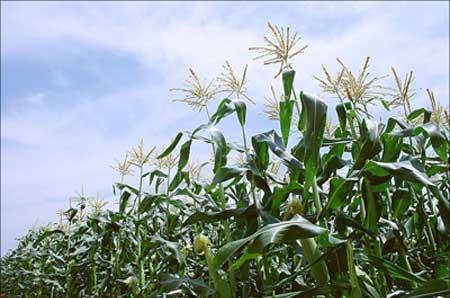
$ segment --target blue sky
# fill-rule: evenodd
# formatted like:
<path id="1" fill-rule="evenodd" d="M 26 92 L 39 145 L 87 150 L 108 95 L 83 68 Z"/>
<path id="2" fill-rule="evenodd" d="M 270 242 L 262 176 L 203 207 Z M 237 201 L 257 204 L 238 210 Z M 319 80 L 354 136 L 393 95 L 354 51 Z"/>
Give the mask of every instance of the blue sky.
<path id="1" fill-rule="evenodd" d="M 249 64 L 249 95 L 259 104 L 249 107 L 249 134 L 276 127 L 276 123 L 265 120 L 261 110 L 264 97 L 270 94 L 270 84 L 280 88 L 280 82 L 272 80 L 276 67 L 263 67 L 259 61 L 253 61 L 248 47 L 261 44 L 262 38 L 267 32 L 266 21 L 271 21 L 283 26 L 288 25 L 300 33 L 303 42 L 309 45 L 306 53 L 295 60 L 297 86 L 312 92 L 320 92 L 311 76 L 320 74 L 321 64 L 337 70 L 335 58 L 340 56 L 351 68 L 359 68 L 367 55 L 371 55 L 371 72 L 380 75 L 389 74 L 391 66 L 396 66 L 402 74 L 414 69 L 416 76 L 415 87 L 418 93 L 414 106 L 427 106 L 425 88 L 433 89 L 438 100 L 447 106 L 449 95 L 449 2 L 348 2 L 285 2 L 210 3 L 204 2 L 182 3 L 132 2 L 112 3 L 92 2 L 29 2 L 9 3 L 1 2 L 1 243 L 2 255 L 16 244 L 15 240 L 34 225 L 56 220 L 56 211 L 67 205 L 67 198 L 75 194 L 82 183 L 89 194 L 97 193 L 112 202 L 111 185 L 118 178 L 109 165 L 143 137 L 148 145 L 164 146 L 180 130 L 190 129 L 204 122 L 204 117 L 182 105 L 170 101 L 176 96 L 168 90 L 181 85 L 186 77 L 188 67 L 193 66 L 202 77 L 210 78 L 218 74 L 225 59 L 239 67 Z M 230 139 L 238 137 L 231 123 L 225 122 L 222 127 Z M 385 85 L 392 85 L 392 78 L 386 78 Z M 333 105 L 333 99 L 324 98 Z"/>

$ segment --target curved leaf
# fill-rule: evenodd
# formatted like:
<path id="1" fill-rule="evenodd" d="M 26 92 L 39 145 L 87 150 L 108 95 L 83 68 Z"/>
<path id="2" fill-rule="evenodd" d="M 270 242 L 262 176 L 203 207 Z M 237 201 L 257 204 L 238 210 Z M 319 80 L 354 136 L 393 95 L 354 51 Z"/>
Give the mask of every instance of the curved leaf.
<path id="1" fill-rule="evenodd" d="M 247 108 L 245 102 L 240 100 L 235 100 L 233 102 L 237 115 L 240 124 L 243 128 L 245 126 L 246 118 L 246 112 Z"/>
<path id="2" fill-rule="evenodd" d="M 326 230 L 323 228 L 313 224 L 300 216 L 297 215 L 290 220 L 272 224 L 269 224 L 248 237 L 231 242 L 225 245 L 219 249 L 214 259 L 214 270 L 218 269 L 241 248 L 247 244 L 251 243 L 248 249 L 249 254 L 259 252 L 266 246 L 273 243 L 280 243 L 288 241 L 293 241 L 297 239 L 301 239 L 310 238 L 324 233 Z"/>
<path id="3" fill-rule="evenodd" d="M 247 170 L 247 168 L 237 167 L 221 167 L 216 173 L 213 180 L 213 183 L 219 183 L 244 175 Z"/>
<path id="4" fill-rule="evenodd" d="M 304 136 L 303 140 L 305 149 L 305 191 L 308 191 L 313 182 L 313 179 L 316 175 L 319 162 L 319 150 L 322 145 L 324 130 L 325 130 L 327 114 L 327 105 L 319 98 L 309 94 L 301 92 L 300 97 L 302 103 L 302 107 L 299 124 L 299 129 L 303 132 Z"/>
<path id="5" fill-rule="evenodd" d="M 233 104 L 231 104 L 231 100 L 227 98 L 224 98 L 219 104 L 216 111 L 210 118 L 210 122 L 213 124 L 217 124 L 222 119 L 231 114 L 235 111 L 235 108 Z"/>
<path id="6" fill-rule="evenodd" d="M 415 298 L 436 297 L 445 297 L 449 295 L 450 295 L 450 288 L 448 283 L 443 280 L 430 280 L 426 282 L 419 288 L 411 291 L 409 293 L 401 297 L 408 298 Z"/>
<path id="7" fill-rule="evenodd" d="M 160 159 L 170 154 L 175 148 L 181 139 L 181 138 L 183 135 L 183 133 L 181 132 L 179 132 L 169 146 L 160 154 L 155 158 Z"/>
<path id="8" fill-rule="evenodd" d="M 363 172 L 372 174 L 372 175 L 380 177 L 387 176 L 391 175 L 402 180 L 407 181 L 414 182 L 422 184 L 426 186 L 434 186 L 434 184 L 426 174 L 420 167 L 420 163 L 413 160 L 409 160 L 398 162 L 389 163 L 387 162 L 379 162 L 371 160 L 366 165 L 363 170 Z"/>
<path id="9" fill-rule="evenodd" d="M 227 209 L 222 211 L 214 212 L 196 212 L 190 216 L 188 218 L 182 225 L 185 226 L 191 225 L 199 222 L 208 223 L 216 222 L 225 220 L 232 217 L 240 217 L 250 212 L 254 212 L 255 206 L 256 205 L 252 205 L 246 208 Z"/>
<path id="10" fill-rule="evenodd" d="M 293 170 L 301 170 L 305 168 L 302 163 L 288 152 L 287 152 L 279 135 L 273 130 L 272 130 L 265 133 L 259 134 L 252 137 L 252 143 L 257 144 L 262 143 L 267 144 L 271 151 L 282 160 L 284 164 Z M 261 154 L 266 155 L 264 151 L 260 149 Z"/>

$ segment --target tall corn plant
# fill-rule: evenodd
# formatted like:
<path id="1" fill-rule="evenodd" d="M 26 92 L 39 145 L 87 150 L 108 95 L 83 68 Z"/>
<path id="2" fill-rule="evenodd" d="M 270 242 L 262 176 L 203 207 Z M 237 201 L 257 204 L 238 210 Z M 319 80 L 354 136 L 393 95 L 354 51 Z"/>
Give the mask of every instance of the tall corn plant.
<path id="1" fill-rule="evenodd" d="M 358 73 L 354 73 L 338 58 L 339 72 L 334 76 L 323 66 L 324 78 L 316 77 L 323 91 L 340 100 L 333 112 L 321 98 L 301 90 L 301 84 L 296 83 L 291 60 L 306 50 L 306 46 L 299 46 L 299 36 L 288 29 L 269 24 L 271 37 L 265 37 L 266 45 L 252 48 L 265 63 L 279 65 L 275 78 L 282 81 L 282 92 L 279 96 L 272 87 L 273 98 L 265 106 L 270 118 L 277 121 L 278 128 L 249 137 L 246 129 L 248 103 L 254 103 L 247 91 L 247 65 L 239 75 L 227 61 L 219 78 L 206 83 L 191 68 L 185 86 L 173 89 L 182 95 L 179 101 L 204 114 L 203 123 L 191 131 L 178 133 L 167 147 L 159 151 L 145 149 L 143 141 L 114 167 L 120 174 L 120 182 L 113 186 L 119 200 L 118 211 L 103 210 L 104 203 L 81 194 L 76 205 L 63 212 L 61 224 L 30 231 L 19 243 L 18 247 L 1 259 L 1 291 L 8 297 L 154 297 L 165 296 L 239 297 L 444 297 L 450 294 L 448 265 L 450 217 L 449 210 L 449 112 L 438 104 L 432 91 L 427 90 L 432 109 L 413 109 L 412 71 L 402 81 L 396 70 L 392 69 L 395 89 L 380 87 L 381 77 L 369 77 L 369 57 Z M 236 118 L 236 129 L 241 131 L 242 142 L 230 143 L 219 127 L 226 117 Z M 401 114 L 379 123 L 371 116 L 370 106 L 376 102 L 391 110 L 401 109 Z M 191 149 L 194 142 L 210 147 L 212 160 L 192 163 Z M 137 175 L 137 187 L 128 182 L 131 174 Z M 213 109 L 213 100 L 222 95 L 222 99 Z M 336 126 L 326 119 L 336 119 Z"/>

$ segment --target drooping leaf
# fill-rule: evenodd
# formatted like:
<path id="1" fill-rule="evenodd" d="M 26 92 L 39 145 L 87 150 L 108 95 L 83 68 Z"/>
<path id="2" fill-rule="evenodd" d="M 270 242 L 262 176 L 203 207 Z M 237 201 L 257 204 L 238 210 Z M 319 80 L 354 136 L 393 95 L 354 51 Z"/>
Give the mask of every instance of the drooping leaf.
<path id="1" fill-rule="evenodd" d="M 211 130 L 211 134 L 212 140 L 214 144 L 215 156 L 214 169 L 214 173 L 218 172 L 220 168 L 226 165 L 227 161 L 228 148 L 224 137 L 222 133 L 216 128 L 212 126 Z"/>
<path id="2" fill-rule="evenodd" d="M 255 253 L 260 251 L 269 244 L 276 243 L 280 243 L 288 241 L 293 241 L 297 239 L 310 238 L 325 232 L 323 228 L 313 224 L 297 214 L 295 217 L 288 221 L 271 224 L 264 227 L 248 237 L 228 243 L 219 249 L 214 259 L 214 270 L 218 269 L 240 249 L 244 246 L 250 243 L 248 250 L 249 253 Z"/>
<path id="3" fill-rule="evenodd" d="M 391 176 L 391 175 L 401 180 L 413 182 L 422 184 L 426 186 L 434 186 L 434 184 L 426 174 L 418 161 L 412 160 L 408 160 L 397 162 L 387 163 L 389 162 L 379 162 L 371 160 L 366 165 L 363 170 L 363 172 L 369 173 L 375 176 L 382 177 Z"/>
<path id="4" fill-rule="evenodd" d="M 415 137 L 421 134 L 427 138 L 429 137 L 433 148 L 438 155 L 444 162 L 448 163 L 449 149 L 449 141 L 441 131 L 439 127 L 435 123 L 427 122 L 429 123 L 422 124 L 414 127 L 410 127 L 402 130 L 392 132 L 391 134 L 400 137 Z"/>
<path id="5" fill-rule="evenodd" d="M 247 168 L 237 167 L 221 167 L 216 173 L 213 180 L 213 183 L 221 183 L 226 181 L 230 179 L 236 178 L 236 177 L 244 175 L 247 170 Z"/>
<path id="6" fill-rule="evenodd" d="M 116 182 L 116 187 L 120 190 L 126 190 L 136 195 L 139 195 L 139 190 L 127 184 L 117 183 Z"/>
<path id="7" fill-rule="evenodd" d="M 361 136 L 362 140 L 362 146 L 359 151 L 354 164 L 353 169 L 361 169 L 364 165 L 366 161 L 372 158 L 382 150 L 381 135 L 384 128 L 384 124 L 364 119 L 361 126 L 360 131 Z"/>
<path id="8" fill-rule="evenodd" d="M 128 202 L 131 195 L 131 193 L 126 190 L 124 191 L 123 191 L 119 200 L 119 211 L 120 213 L 124 213 L 127 206 L 128 206 Z"/>
<path id="9" fill-rule="evenodd" d="M 336 223 L 337 226 L 340 226 L 344 227 L 349 226 L 355 229 L 365 233 L 372 237 L 376 237 L 374 233 L 365 227 L 358 221 L 349 216 L 348 216 L 342 212 L 337 212 L 335 224 Z"/>
<path id="10" fill-rule="evenodd" d="M 180 288 L 180 287 L 185 281 L 185 279 L 169 273 L 163 273 L 159 275 L 159 282 L 165 292 L 169 292 L 176 289 Z"/>
<path id="11" fill-rule="evenodd" d="M 166 195 L 164 194 L 148 194 L 142 199 L 139 206 L 138 207 L 138 212 L 142 214 L 143 213 L 150 211 L 154 204 L 159 200 L 166 198 Z"/>
<path id="12" fill-rule="evenodd" d="M 213 124 L 217 124 L 222 119 L 231 114 L 235 111 L 235 108 L 230 99 L 226 98 L 219 103 L 219 104 L 216 111 L 210 118 L 210 122 Z"/>
<path id="13" fill-rule="evenodd" d="M 151 185 L 155 177 L 166 178 L 167 178 L 167 174 L 158 169 L 154 169 L 156 170 L 151 171 L 145 174 L 149 175 L 149 184 Z M 144 173 L 143 178 L 146 176 Z"/>
<path id="14" fill-rule="evenodd" d="M 352 108 L 351 103 L 347 102 L 345 105 L 341 103 L 341 104 L 336 105 L 336 112 L 338 116 L 339 124 L 342 131 L 344 131 L 346 130 L 347 120 L 347 110 Z"/>
<path id="15" fill-rule="evenodd" d="M 423 123 L 427 123 L 430 120 L 432 112 L 424 108 L 420 108 L 413 111 L 407 116 L 407 120 L 412 121 L 423 115 L 424 121 Z"/>
<path id="16" fill-rule="evenodd" d="M 438 200 L 438 206 L 440 213 L 441 216 L 447 229 L 447 232 L 450 232 L 450 203 L 448 199 L 449 198 L 445 198 L 441 191 L 435 186 L 430 186 L 429 188 L 431 192 Z"/>
<path id="17" fill-rule="evenodd" d="M 404 296 L 401 297 L 404 298 L 411 298 L 442 297 L 448 297 L 449 294 L 450 296 L 450 288 L 448 283 L 443 280 L 430 280 L 425 282 L 422 286 L 417 289 L 410 291 Z"/>
<path id="18" fill-rule="evenodd" d="M 308 191 L 312 184 L 313 179 L 316 175 L 319 162 L 319 151 L 322 144 L 324 131 L 325 130 L 327 115 L 327 105 L 319 98 L 309 94 L 301 92 L 300 97 L 302 103 L 302 107 L 299 124 L 299 128 L 303 133 L 303 138 L 305 150 L 305 191 Z"/>
<path id="19" fill-rule="evenodd" d="M 284 146 L 282 140 L 278 134 L 273 130 L 272 130 L 265 133 L 259 134 L 252 137 L 252 143 L 255 144 L 263 143 L 267 145 L 272 152 L 282 160 L 284 164 L 293 170 L 301 170 L 305 168 L 302 163 L 288 152 Z M 264 156 L 267 154 L 259 148 Z"/>
<path id="20" fill-rule="evenodd" d="M 216 293 L 216 290 L 215 290 L 211 288 L 205 283 L 203 279 L 199 278 L 194 279 L 190 278 L 187 278 L 188 283 L 189 285 L 196 294 L 201 297 L 206 297 L 212 295 Z"/>
<path id="21" fill-rule="evenodd" d="M 393 278 L 420 283 L 418 284 L 425 282 L 425 279 L 417 275 L 412 273 L 398 265 L 390 261 L 371 255 L 369 255 L 362 258 L 371 265 L 389 274 L 390 277 Z"/>
<path id="22" fill-rule="evenodd" d="M 253 205 L 246 208 L 227 209 L 222 211 L 212 212 L 196 212 L 190 216 L 188 218 L 182 225 L 185 226 L 191 225 L 199 222 L 208 223 L 216 222 L 225 220 L 232 217 L 240 217 L 252 211 L 252 209 L 257 208 Z"/>
<path id="23" fill-rule="evenodd" d="M 179 244 L 175 242 L 167 240 L 158 235 L 157 235 L 150 237 L 150 241 L 159 245 L 162 245 L 168 248 L 172 251 L 175 256 L 176 259 L 179 264 L 183 264 L 184 263 L 184 259 L 180 251 Z"/>
<path id="24" fill-rule="evenodd" d="M 245 126 L 246 118 L 246 112 L 247 108 L 245 102 L 240 100 L 235 100 L 233 102 L 237 115 L 240 124 L 243 128 Z"/>

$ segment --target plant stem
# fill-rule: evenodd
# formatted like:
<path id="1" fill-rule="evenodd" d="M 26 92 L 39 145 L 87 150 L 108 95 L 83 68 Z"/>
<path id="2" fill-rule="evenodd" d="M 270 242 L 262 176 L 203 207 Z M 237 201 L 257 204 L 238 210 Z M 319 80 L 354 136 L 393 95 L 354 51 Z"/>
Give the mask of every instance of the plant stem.
<path id="1" fill-rule="evenodd" d="M 214 287 L 217 291 L 219 295 L 217 296 L 220 298 L 231 298 L 230 292 L 227 283 L 220 278 L 216 271 L 213 270 L 213 258 L 211 254 L 210 250 L 208 246 L 204 249 L 204 252 L 207 263 L 209 275 L 213 282 L 214 286 Z"/>
<path id="2" fill-rule="evenodd" d="M 304 255 L 306 259 L 310 264 L 316 261 L 322 254 L 317 245 L 314 238 L 308 238 L 306 239 L 301 239 L 299 240 L 304 252 Z M 329 280 L 329 276 L 328 269 L 324 260 L 323 260 L 311 266 L 311 273 L 315 280 L 321 285 L 326 285 Z"/>
<path id="3" fill-rule="evenodd" d="M 169 167 L 168 170 L 167 184 L 166 191 L 167 198 L 166 199 L 166 210 L 167 228 L 167 236 L 170 241 L 170 224 L 169 217 L 170 219 L 169 200 L 169 184 L 171 172 L 171 167 Z"/>
<path id="4" fill-rule="evenodd" d="M 366 236 L 365 237 L 367 245 L 364 247 L 367 253 L 375 256 L 382 259 L 383 257 L 382 255 L 380 241 L 378 237 L 374 239 L 370 237 Z M 383 272 L 379 270 L 375 271 L 376 270 L 370 270 L 373 280 L 376 280 L 380 291 L 382 296 L 386 296 L 388 287 L 387 286 L 387 282 L 385 276 Z M 375 210 L 377 207 L 375 203 L 375 198 L 373 194 L 371 185 L 369 181 L 365 180 L 367 196 L 367 200 L 366 213 L 368 216 L 372 216 L 369 210 Z M 378 228 L 376 225 L 371 227 L 370 224 L 370 218 L 365 221 L 365 227 L 374 232 L 378 235 Z"/>
<path id="5" fill-rule="evenodd" d="M 145 280 L 144 263 L 142 259 L 142 242 L 140 228 L 140 214 L 139 209 L 141 201 L 142 185 L 143 181 L 142 177 L 143 171 L 143 165 L 140 165 L 139 174 L 139 185 L 137 201 L 138 203 L 135 211 L 137 215 L 136 229 L 136 233 L 138 245 L 137 259 L 139 275 L 139 283 L 141 290 L 142 290 L 145 284 Z"/>
<path id="6" fill-rule="evenodd" d="M 320 196 L 318 190 L 317 181 L 315 175 L 313 178 L 313 186 L 312 184 L 313 192 L 314 202 L 317 214 L 318 214 L 322 211 L 322 207 L 320 199 Z"/>
<path id="7" fill-rule="evenodd" d="M 361 290 L 359 286 L 359 284 L 357 276 L 353 257 L 353 248 L 351 242 L 351 240 L 347 240 L 345 247 L 347 263 L 348 270 L 349 270 L 348 274 L 350 278 L 351 290 L 350 297 L 353 298 L 362 297 Z"/>

